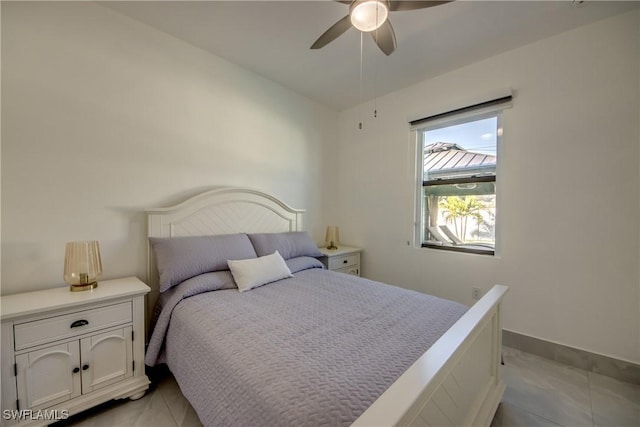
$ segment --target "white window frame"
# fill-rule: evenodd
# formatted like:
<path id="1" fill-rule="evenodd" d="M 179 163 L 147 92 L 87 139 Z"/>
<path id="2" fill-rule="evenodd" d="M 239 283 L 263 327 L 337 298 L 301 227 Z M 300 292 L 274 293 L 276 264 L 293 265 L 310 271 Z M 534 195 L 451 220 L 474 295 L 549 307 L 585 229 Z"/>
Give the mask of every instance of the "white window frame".
<path id="1" fill-rule="evenodd" d="M 411 131 L 411 140 L 415 142 L 415 163 L 416 167 L 414 200 L 415 198 L 414 228 L 413 232 L 414 238 L 414 247 L 429 250 L 447 250 L 455 253 L 478 254 L 498 257 L 500 253 L 500 246 L 502 203 L 502 192 L 501 188 L 502 164 L 504 140 L 503 130 L 504 116 L 504 110 L 511 107 L 511 97 L 507 101 L 496 105 L 478 108 L 469 107 L 462 109 L 460 113 L 444 114 L 439 118 L 418 120 L 421 123 L 412 124 Z M 494 251 L 478 251 L 448 246 L 439 246 L 423 245 L 424 221 L 424 214 L 425 210 L 423 193 L 424 163 L 424 133 L 429 130 L 433 130 L 482 119 L 497 116 L 497 131 L 496 142 L 497 146 L 496 157 L 495 195 L 496 199 L 495 244 Z"/>

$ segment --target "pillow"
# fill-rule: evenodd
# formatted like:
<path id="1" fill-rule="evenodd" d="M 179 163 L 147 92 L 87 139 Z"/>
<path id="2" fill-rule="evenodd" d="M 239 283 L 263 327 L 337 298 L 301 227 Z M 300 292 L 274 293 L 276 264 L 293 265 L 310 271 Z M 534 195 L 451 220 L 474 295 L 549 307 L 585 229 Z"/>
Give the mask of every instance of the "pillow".
<path id="1" fill-rule="evenodd" d="M 243 292 L 263 285 L 269 283 L 293 276 L 281 255 L 276 250 L 273 254 L 251 259 L 235 260 L 228 260 L 228 265 L 240 292 Z"/>
<path id="2" fill-rule="evenodd" d="M 315 268 L 325 269 L 325 266 L 317 258 L 311 257 L 294 257 L 296 258 L 291 258 L 285 261 L 288 267 L 292 274 L 305 270 Z"/>
<path id="3" fill-rule="evenodd" d="M 149 239 L 156 257 L 156 261 L 159 275 L 159 282 L 160 292 L 164 292 L 174 286 L 188 279 L 204 273 L 223 270 L 228 270 L 227 259 L 239 259 L 256 258 L 256 254 L 251 243 L 246 234 L 228 234 L 230 235 L 197 236 L 166 238 L 153 238 Z"/>
<path id="4" fill-rule="evenodd" d="M 318 257 L 322 256 L 316 245 L 307 232 L 285 232 L 281 233 L 273 233 L 251 234 L 248 235 L 258 256 L 262 256 L 270 254 L 277 250 L 285 260 L 292 258 L 301 256 Z"/>

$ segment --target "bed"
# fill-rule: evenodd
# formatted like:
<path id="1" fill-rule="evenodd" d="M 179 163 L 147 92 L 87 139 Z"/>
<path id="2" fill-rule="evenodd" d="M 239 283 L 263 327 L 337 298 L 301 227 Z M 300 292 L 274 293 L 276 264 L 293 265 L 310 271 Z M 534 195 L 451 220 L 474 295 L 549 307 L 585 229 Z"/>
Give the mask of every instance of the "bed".
<path id="1" fill-rule="evenodd" d="M 496 285 L 471 308 L 435 297 L 323 269 L 301 232 L 304 211 L 292 208 L 272 196 L 251 189 L 219 188 L 199 194 L 174 207 L 147 210 L 150 244 L 148 263 L 154 324 L 145 361 L 149 366 L 166 363 L 204 425 L 351 425 L 360 426 L 421 425 L 428 426 L 489 425 L 504 391 L 499 369 L 501 339 L 500 306 L 507 287 Z M 224 267 L 226 260 L 266 260 L 275 247 L 289 274 L 242 293 L 244 278 Z M 201 270 L 171 275 L 177 270 L 166 267 L 182 256 Z M 193 256 L 184 244 L 197 242 Z M 201 265 L 217 261 L 217 268 Z M 209 257 L 196 260 L 205 251 Z"/>

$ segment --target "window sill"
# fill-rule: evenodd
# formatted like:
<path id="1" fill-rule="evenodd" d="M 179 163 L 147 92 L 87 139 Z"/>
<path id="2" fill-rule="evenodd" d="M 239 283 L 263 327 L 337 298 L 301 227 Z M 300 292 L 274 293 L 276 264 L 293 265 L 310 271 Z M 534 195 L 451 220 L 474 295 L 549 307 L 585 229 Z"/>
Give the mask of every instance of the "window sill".
<path id="1" fill-rule="evenodd" d="M 439 242 L 433 243 L 423 243 L 420 247 L 457 252 L 476 254 L 485 255 L 495 256 L 495 249 L 488 247 L 484 247 L 477 245 L 470 244 L 466 245 L 459 245 L 455 246 L 449 245 L 444 245 Z"/>

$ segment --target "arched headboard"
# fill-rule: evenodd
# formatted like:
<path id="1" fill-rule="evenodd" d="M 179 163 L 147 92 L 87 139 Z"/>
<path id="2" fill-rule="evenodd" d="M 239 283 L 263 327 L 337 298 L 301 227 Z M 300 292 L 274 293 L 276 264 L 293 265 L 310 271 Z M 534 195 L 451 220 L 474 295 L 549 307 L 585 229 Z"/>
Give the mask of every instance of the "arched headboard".
<path id="1" fill-rule="evenodd" d="M 292 208 L 280 200 L 268 194 L 248 188 L 221 187 L 198 194 L 174 206 L 168 207 L 146 209 L 148 224 L 148 237 L 169 237 L 245 233 L 258 233 L 296 231 L 302 231 L 302 216 L 305 210 Z M 159 294 L 158 287 L 158 277 L 154 254 L 147 241 L 147 279 L 150 290 L 148 313 L 152 313 Z"/>

